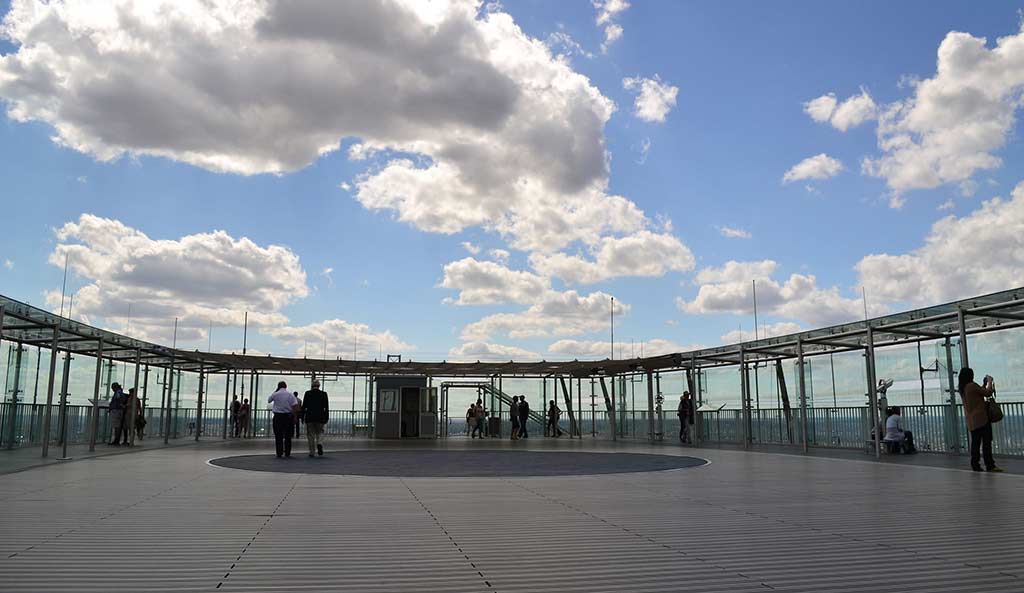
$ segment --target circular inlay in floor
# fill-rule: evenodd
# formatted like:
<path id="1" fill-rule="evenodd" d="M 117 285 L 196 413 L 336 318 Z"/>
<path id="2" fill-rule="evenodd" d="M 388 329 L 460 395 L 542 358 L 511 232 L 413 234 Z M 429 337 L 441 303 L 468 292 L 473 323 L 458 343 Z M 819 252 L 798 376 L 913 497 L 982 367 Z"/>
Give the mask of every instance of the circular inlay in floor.
<path id="1" fill-rule="evenodd" d="M 309 458 L 304 451 L 289 458 L 280 459 L 273 455 L 248 455 L 218 458 L 210 461 L 216 466 L 255 471 L 294 473 L 397 477 L 512 477 L 585 475 L 659 471 L 696 467 L 708 463 L 704 459 L 682 456 L 628 453 L 599 453 L 568 451 L 490 450 L 361 450 L 327 451 L 323 457 Z"/>

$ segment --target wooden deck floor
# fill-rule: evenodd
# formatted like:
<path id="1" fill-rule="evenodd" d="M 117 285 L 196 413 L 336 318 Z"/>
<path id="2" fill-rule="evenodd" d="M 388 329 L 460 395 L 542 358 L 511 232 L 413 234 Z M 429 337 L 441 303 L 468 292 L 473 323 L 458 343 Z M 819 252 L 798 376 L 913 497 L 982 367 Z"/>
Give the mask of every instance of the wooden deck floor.
<path id="1" fill-rule="evenodd" d="M 253 591 L 626 592 L 655 591 L 926 592 L 1024 592 L 1024 477 L 934 468 L 761 453 L 539 440 L 530 448 L 696 455 L 710 459 L 710 465 L 664 472 L 558 477 L 474 478 L 388 478 L 254 472 L 210 466 L 208 458 L 266 450 L 267 442 L 171 448 L 98 458 L 0 476 L 0 591 Z M 510 443 L 454 441 L 422 447 L 463 448 L 510 447 Z M 394 446 L 343 440 L 327 449 Z"/>

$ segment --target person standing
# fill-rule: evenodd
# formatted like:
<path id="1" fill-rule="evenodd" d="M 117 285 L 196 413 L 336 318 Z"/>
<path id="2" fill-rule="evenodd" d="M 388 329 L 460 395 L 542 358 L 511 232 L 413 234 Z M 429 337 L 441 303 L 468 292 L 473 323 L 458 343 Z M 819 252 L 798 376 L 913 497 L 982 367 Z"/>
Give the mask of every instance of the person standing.
<path id="1" fill-rule="evenodd" d="M 271 405 L 273 417 L 272 423 L 275 440 L 276 458 L 286 457 L 290 458 L 295 417 L 300 408 L 297 398 L 288 390 L 285 382 L 281 380 L 278 384 L 278 389 L 268 397 L 268 401 Z"/>
<path id="2" fill-rule="evenodd" d="M 119 446 L 121 443 L 121 436 L 124 423 L 125 408 L 127 401 L 127 397 L 119 383 L 114 382 L 110 387 L 113 393 L 109 402 L 108 411 L 110 426 L 112 433 L 111 440 L 107 443 L 112 446 Z"/>
<path id="3" fill-rule="evenodd" d="M 994 379 L 990 376 L 986 376 L 980 386 L 974 381 L 974 372 L 971 368 L 963 367 L 959 374 L 959 391 L 963 402 L 965 419 L 970 432 L 971 466 L 973 471 L 983 471 L 980 462 L 983 454 L 986 471 L 991 472 L 1002 472 L 1003 470 L 995 465 L 992 449 L 993 433 L 992 424 L 988 416 L 988 399 L 994 397 L 995 391 Z"/>
<path id="4" fill-rule="evenodd" d="M 232 401 L 230 405 L 230 417 L 232 429 L 232 433 L 235 438 L 237 438 L 239 433 L 239 416 L 241 404 L 238 400 L 237 395 L 232 395 Z"/>
<path id="5" fill-rule="evenodd" d="M 475 404 L 471 404 L 467 411 L 466 417 L 467 429 L 468 433 L 472 438 L 476 438 L 475 434 L 476 432 L 476 408 Z"/>
<path id="6" fill-rule="evenodd" d="M 481 439 L 485 438 L 486 422 L 486 412 L 482 401 L 478 399 L 475 408 L 475 413 L 476 419 L 475 430 Z"/>
<path id="7" fill-rule="evenodd" d="M 328 397 L 327 393 L 321 390 L 319 380 L 314 379 L 311 384 L 311 389 L 305 392 L 301 405 L 301 414 L 306 424 L 307 434 L 307 440 L 309 447 L 309 457 L 314 457 L 314 453 L 320 456 L 324 455 L 321 441 L 324 426 L 329 421 Z"/>
<path id="8" fill-rule="evenodd" d="M 509 412 L 511 428 L 511 440 L 518 440 L 519 436 L 520 427 L 518 409 L 518 398 L 513 396 L 509 408 Z"/>
<path id="9" fill-rule="evenodd" d="M 295 430 L 294 434 L 295 438 L 299 438 L 301 436 L 300 431 L 300 425 L 303 420 L 303 416 L 300 410 L 299 412 L 295 414 L 294 425 L 295 423 Z M 293 394 L 296 399 L 301 411 L 302 400 L 299 396 L 298 392 L 296 390 Z"/>
<path id="10" fill-rule="evenodd" d="M 235 436 L 237 437 L 242 436 L 247 436 L 249 431 L 251 407 L 248 399 L 244 399 L 239 411 L 239 429 Z"/>
<path id="11" fill-rule="evenodd" d="M 683 391 L 677 412 L 679 418 L 680 426 L 679 438 L 682 443 L 690 443 L 689 430 L 690 426 L 693 422 L 694 413 L 693 404 L 688 391 Z"/>
<path id="12" fill-rule="evenodd" d="M 547 414 L 548 416 L 548 434 L 556 439 L 562 436 L 562 431 L 559 426 L 559 419 L 561 414 L 561 410 L 557 406 L 554 399 L 549 401 L 549 406 Z"/>
<path id="13" fill-rule="evenodd" d="M 528 438 L 527 424 L 528 424 L 530 409 L 529 405 L 524 395 L 519 395 L 520 402 L 518 408 L 520 427 L 519 438 L 524 439 Z"/>

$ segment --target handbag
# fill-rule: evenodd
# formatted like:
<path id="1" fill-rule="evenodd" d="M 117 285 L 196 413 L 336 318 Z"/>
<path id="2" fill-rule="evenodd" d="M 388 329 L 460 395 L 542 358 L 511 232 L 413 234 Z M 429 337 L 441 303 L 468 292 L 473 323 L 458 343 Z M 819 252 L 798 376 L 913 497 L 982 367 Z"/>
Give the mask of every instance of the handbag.
<path id="1" fill-rule="evenodd" d="M 988 418 L 990 423 L 998 423 L 1004 418 L 1004 414 L 998 402 L 993 399 L 989 399 L 986 404 Z"/>

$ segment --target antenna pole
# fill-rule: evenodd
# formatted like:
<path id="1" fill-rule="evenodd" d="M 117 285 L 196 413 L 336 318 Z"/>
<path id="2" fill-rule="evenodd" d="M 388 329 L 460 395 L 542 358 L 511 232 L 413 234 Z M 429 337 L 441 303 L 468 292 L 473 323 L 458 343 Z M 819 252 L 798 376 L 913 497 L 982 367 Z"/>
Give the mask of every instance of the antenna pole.
<path id="1" fill-rule="evenodd" d="M 611 297 L 610 306 L 610 335 L 611 355 L 610 359 L 614 360 L 615 356 L 615 352 L 614 345 L 615 347 L 614 334 L 614 297 Z"/>

